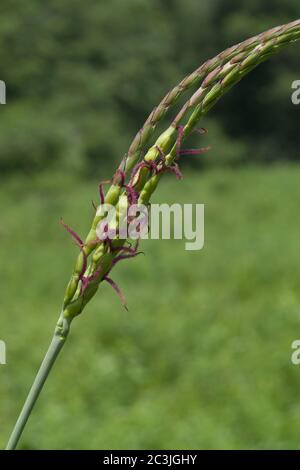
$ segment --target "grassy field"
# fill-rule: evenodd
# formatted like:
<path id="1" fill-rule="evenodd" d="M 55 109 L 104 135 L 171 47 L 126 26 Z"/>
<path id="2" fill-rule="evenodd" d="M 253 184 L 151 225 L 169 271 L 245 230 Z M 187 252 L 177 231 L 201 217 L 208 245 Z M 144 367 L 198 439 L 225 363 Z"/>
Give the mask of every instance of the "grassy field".
<path id="1" fill-rule="evenodd" d="M 198 174 L 185 172 L 185 179 L 179 183 L 172 177 L 166 178 L 156 196 L 155 202 L 205 202 L 205 248 L 198 252 L 185 252 L 183 241 L 144 241 L 143 246 L 146 255 L 119 265 L 112 274 L 127 296 L 129 308 L 127 314 L 109 285 L 104 285 L 84 313 L 73 325 L 72 333 L 29 422 L 21 444 L 23 449 L 180 448 L 299 448 L 300 418 L 300 367 L 291 364 L 291 342 L 300 337 L 300 217 L 300 166 L 270 166 L 238 169 L 217 169 Z M 84 236 L 93 213 L 90 201 L 96 198 L 96 182 L 82 182 L 63 175 L 46 175 L 30 179 L 18 178 L 1 182 L 0 254 L 1 258 L 0 337 L 7 345 L 7 365 L 0 366 L 0 447 L 3 447 L 48 343 L 59 311 L 64 289 L 77 249 L 58 223 L 60 216 Z"/>

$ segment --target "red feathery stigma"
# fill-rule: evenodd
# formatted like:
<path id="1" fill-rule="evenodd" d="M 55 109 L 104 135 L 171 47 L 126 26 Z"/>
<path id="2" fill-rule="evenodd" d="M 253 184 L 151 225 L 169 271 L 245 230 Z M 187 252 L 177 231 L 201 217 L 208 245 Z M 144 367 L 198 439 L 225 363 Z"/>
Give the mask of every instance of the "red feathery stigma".
<path id="1" fill-rule="evenodd" d="M 111 184 L 112 182 L 112 180 L 103 180 L 99 183 L 98 188 L 99 190 L 100 204 L 104 204 L 105 200 L 105 197 L 103 187 L 106 184 Z"/>
<path id="2" fill-rule="evenodd" d="M 102 204 L 103 206 L 105 199 L 103 188 L 103 183 L 99 183 L 99 190 L 100 204 Z"/>
<path id="3" fill-rule="evenodd" d="M 126 246 L 113 246 L 112 240 L 108 238 L 108 239 L 104 241 L 108 244 L 111 253 L 124 251 L 128 251 L 130 252 L 134 249 L 130 246 L 128 247 Z"/>
<path id="4" fill-rule="evenodd" d="M 178 160 L 180 156 L 185 155 L 199 155 L 209 150 L 211 148 L 209 147 L 205 147 L 197 149 L 182 149 L 181 150 L 184 133 L 184 127 L 185 126 L 181 125 L 177 127 L 178 133 L 176 143 L 176 160 Z M 203 128 L 197 128 L 192 132 L 198 132 L 196 133 L 202 134 L 207 133 L 207 129 Z"/>
<path id="5" fill-rule="evenodd" d="M 148 163 L 149 168 L 153 173 L 157 173 L 159 171 L 158 168 L 158 167 L 155 161 L 152 161 Z"/>
<path id="6" fill-rule="evenodd" d="M 160 160 L 164 163 L 166 161 L 166 157 L 162 149 L 158 146 L 156 146 L 156 148 L 158 151 L 160 156 Z"/>
<path id="7" fill-rule="evenodd" d="M 76 244 L 80 247 L 84 246 L 84 244 L 83 242 L 76 232 L 72 229 L 65 223 L 64 222 L 62 218 L 61 217 L 60 222 L 63 226 L 71 235 L 75 241 Z"/>
<path id="8" fill-rule="evenodd" d="M 126 299 L 123 293 L 116 283 L 109 277 L 106 274 L 103 278 L 115 291 L 119 297 L 122 304 L 127 311 L 128 311 L 126 300 Z"/>
<path id="9" fill-rule="evenodd" d="M 139 195 L 139 194 L 130 184 L 128 185 L 124 185 L 128 199 L 129 204 L 132 205 L 137 203 Z"/>
<path id="10" fill-rule="evenodd" d="M 86 270 L 87 266 L 87 256 L 84 249 L 84 244 L 80 237 L 76 234 L 76 232 L 63 222 L 63 219 L 60 220 L 61 223 L 71 235 L 75 241 L 76 245 L 79 247 L 83 257 L 83 264 L 81 270 L 79 274 L 79 279 L 82 281 L 84 277 L 84 274 Z"/>
<path id="11" fill-rule="evenodd" d="M 154 173 L 158 173 L 159 169 L 156 162 L 152 161 L 147 161 L 143 160 L 136 165 L 135 166 L 132 171 L 130 179 L 129 184 L 132 188 L 133 184 L 133 183 L 138 184 L 140 180 L 140 173 L 136 182 L 133 181 L 142 168 L 146 168 L 150 170 L 150 171 Z M 160 148 L 157 145 L 157 151 L 162 152 Z"/>
<path id="12" fill-rule="evenodd" d="M 81 285 L 80 292 L 82 295 L 92 281 L 94 280 L 100 275 L 101 271 L 101 266 L 96 272 L 89 276 L 82 276 L 81 279 Z"/>
<path id="13" fill-rule="evenodd" d="M 205 147 L 204 147 L 197 149 L 188 149 L 180 150 L 179 154 L 180 156 L 185 155 L 199 155 L 206 152 L 207 151 L 211 149 L 211 147 L 209 146 Z"/>
<path id="14" fill-rule="evenodd" d="M 161 164 L 159 168 L 157 166 L 157 174 L 165 172 L 171 172 L 175 174 L 178 180 L 183 178 L 178 165 L 175 161 L 171 166 L 167 166 L 166 163 L 166 157 L 162 149 L 158 146 L 156 147 L 159 152 L 161 161 Z M 184 126 L 180 126 L 181 129 Z"/>
<path id="15" fill-rule="evenodd" d="M 178 126 L 178 130 L 176 144 L 176 153 L 177 159 L 179 158 L 180 154 L 180 152 L 182 144 L 183 137 L 184 131 L 184 127 L 185 126 L 182 125 Z"/>
<path id="16" fill-rule="evenodd" d="M 114 258 L 113 262 L 112 263 L 114 267 L 118 262 L 119 262 L 123 260 L 133 258 L 140 254 L 145 254 L 144 252 L 140 251 L 138 252 L 137 252 L 125 255 L 120 255 Z"/>
<path id="17" fill-rule="evenodd" d="M 138 250 L 140 239 L 138 238 L 135 243 L 135 247 L 130 246 L 116 247 L 111 251 L 119 251 L 120 254 L 114 258 L 113 262 L 113 266 L 114 265 L 121 260 L 126 259 L 128 259 L 134 257 L 139 254 L 143 253 L 144 254 L 143 252 L 138 252 Z"/>
<path id="18" fill-rule="evenodd" d="M 125 182 L 126 176 L 124 170 L 118 168 L 113 177 L 112 183 L 119 186 L 123 187 Z"/>
<path id="19" fill-rule="evenodd" d="M 115 247 L 113 246 L 111 240 L 107 240 L 108 243 L 110 248 L 110 252 L 115 253 L 119 252 L 128 253 L 134 253 L 136 252 L 136 248 L 131 247 L 127 246 Z"/>
<path id="20" fill-rule="evenodd" d="M 181 172 L 177 163 L 174 163 L 172 166 L 168 167 L 164 170 L 175 174 L 177 180 L 179 180 L 183 179 L 183 176 Z"/>

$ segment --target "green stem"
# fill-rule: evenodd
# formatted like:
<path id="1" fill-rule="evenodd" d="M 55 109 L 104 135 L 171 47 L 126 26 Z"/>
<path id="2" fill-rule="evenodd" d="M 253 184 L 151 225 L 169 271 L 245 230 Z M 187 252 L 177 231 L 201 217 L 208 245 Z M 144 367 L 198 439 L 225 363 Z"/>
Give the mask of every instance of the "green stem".
<path id="1" fill-rule="evenodd" d="M 6 448 L 6 450 L 14 450 L 16 447 L 27 422 L 47 378 L 58 355 L 64 345 L 69 332 L 70 322 L 61 316 L 59 320 L 49 347 L 27 397 L 23 407 L 8 441 Z"/>

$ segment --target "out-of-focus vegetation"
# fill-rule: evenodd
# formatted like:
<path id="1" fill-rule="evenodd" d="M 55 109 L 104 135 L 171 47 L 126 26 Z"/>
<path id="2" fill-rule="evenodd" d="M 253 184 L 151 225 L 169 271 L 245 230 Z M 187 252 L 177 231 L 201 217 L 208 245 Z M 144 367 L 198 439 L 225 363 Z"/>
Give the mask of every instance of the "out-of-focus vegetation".
<path id="1" fill-rule="evenodd" d="M 211 145 L 213 149 L 202 157 L 186 157 L 182 163 L 185 179 L 180 183 L 167 175 L 154 198 L 156 202 L 205 202 L 205 248 L 199 252 L 186 252 L 182 241 L 143 241 L 145 255 L 119 265 L 111 275 L 125 291 L 130 311 L 125 312 L 111 288 L 104 284 L 81 318 L 75 319 L 69 340 L 32 415 L 21 442 L 21 448 L 294 448 L 299 446 L 300 412 L 299 401 L 300 369 L 290 363 L 291 343 L 300 336 L 299 311 L 300 298 L 299 243 L 300 223 L 298 219 L 300 169 L 297 164 L 300 135 L 298 131 L 300 107 L 291 104 L 291 82 L 299 78 L 299 45 L 294 45 L 255 70 L 223 98 L 201 124 L 209 129 L 208 136 L 196 137 L 197 145 Z M 77 250 L 67 234 L 58 224 L 60 215 L 84 237 L 94 212 L 90 201 L 97 198 L 96 182 L 109 176 L 126 151 L 135 133 L 162 96 L 188 72 L 230 45 L 273 26 L 299 18 L 299 1 L 175 0 L 44 0 L 2 0 L 0 10 L 0 78 L 7 83 L 7 104 L 0 107 L 0 262 L 0 339 L 7 343 L 7 365 L 0 367 L 0 448 L 4 446 L 51 336 Z M 257 165 L 276 161 L 274 165 Z"/>
<path id="2" fill-rule="evenodd" d="M 1 79 L 6 81 L 8 90 L 7 105 L 0 108 L 0 172 L 41 170 L 46 167 L 61 167 L 69 171 L 94 173 L 95 165 L 110 171 L 125 153 L 132 138 L 154 106 L 173 85 L 207 59 L 229 46 L 273 26 L 293 20 L 299 16 L 299 0 L 240 1 L 236 0 L 199 1 L 195 0 L 99 0 L 48 0 L 42 2 L 38 0 L 2 0 L 0 20 L 0 47 Z M 253 159 L 277 160 L 282 158 L 297 159 L 300 140 L 297 124 L 297 108 L 291 104 L 291 82 L 296 79 L 299 69 L 299 50 L 294 46 L 255 71 L 218 104 L 218 111 L 213 118 L 221 143 L 229 147 L 228 137 L 239 151 L 221 156 L 222 161 Z"/>

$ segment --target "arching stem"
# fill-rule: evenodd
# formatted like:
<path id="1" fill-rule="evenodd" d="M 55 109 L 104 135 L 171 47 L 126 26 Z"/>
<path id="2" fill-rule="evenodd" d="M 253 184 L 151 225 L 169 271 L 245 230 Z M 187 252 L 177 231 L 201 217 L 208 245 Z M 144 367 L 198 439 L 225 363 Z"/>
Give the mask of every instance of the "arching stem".
<path id="1" fill-rule="evenodd" d="M 62 348 L 66 341 L 69 331 L 71 321 L 68 320 L 61 315 L 58 321 L 52 340 L 36 376 L 17 421 L 6 446 L 6 450 L 14 450 L 17 445 L 28 420 L 48 376 Z"/>

